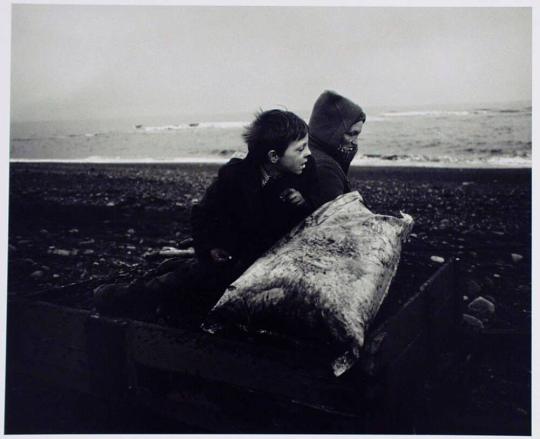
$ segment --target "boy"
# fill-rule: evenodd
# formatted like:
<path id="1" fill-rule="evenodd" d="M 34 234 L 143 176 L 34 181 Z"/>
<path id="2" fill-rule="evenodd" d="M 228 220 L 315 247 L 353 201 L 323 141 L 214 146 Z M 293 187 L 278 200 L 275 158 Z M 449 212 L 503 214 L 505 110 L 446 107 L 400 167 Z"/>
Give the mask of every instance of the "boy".
<path id="1" fill-rule="evenodd" d="M 334 199 L 338 196 L 351 191 L 351 187 L 348 178 L 348 172 L 350 164 L 358 150 L 358 140 L 367 116 L 359 105 L 333 91 L 325 91 L 319 97 L 314 105 L 309 123 L 309 143 L 317 169 L 319 184 L 319 191 L 316 204 L 320 205 Z"/>
<path id="2" fill-rule="evenodd" d="M 232 159 L 219 170 L 217 179 L 210 185 L 200 203 L 192 208 L 192 225 L 196 260 L 184 261 L 161 275 L 136 280 L 128 284 L 109 284 L 98 287 L 94 292 L 95 303 L 98 310 L 110 311 L 140 298 L 151 305 L 161 300 L 162 295 L 175 296 L 184 292 L 214 292 L 208 298 L 209 305 L 218 298 L 215 294 L 219 294 L 287 231 L 313 211 L 315 207 L 311 193 L 317 187 L 311 154 L 308 145 L 308 128 L 306 123 L 292 112 L 276 110 L 258 113 L 243 135 L 248 147 L 248 153 L 245 159 Z"/>

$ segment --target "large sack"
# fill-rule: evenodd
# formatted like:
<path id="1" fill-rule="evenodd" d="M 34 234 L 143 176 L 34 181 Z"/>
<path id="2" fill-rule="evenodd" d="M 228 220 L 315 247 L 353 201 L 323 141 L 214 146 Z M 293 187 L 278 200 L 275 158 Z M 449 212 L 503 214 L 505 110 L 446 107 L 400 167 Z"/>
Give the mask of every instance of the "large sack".
<path id="1" fill-rule="evenodd" d="M 332 363 L 334 375 L 340 375 L 353 365 L 364 343 L 364 334 L 386 295 L 399 261 L 402 241 L 408 237 L 413 223 L 411 216 L 402 213 L 402 218 L 374 214 L 366 208 L 359 193 L 353 191 L 323 205 L 277 243 L 228 288 L 209 314 L 202 327 L 212 334 L 232 325 L 249 331 L 260 330 L 279 332 L 298 337 L 316 337 L 319 342 L 328 342 L 337 358 Z"/>

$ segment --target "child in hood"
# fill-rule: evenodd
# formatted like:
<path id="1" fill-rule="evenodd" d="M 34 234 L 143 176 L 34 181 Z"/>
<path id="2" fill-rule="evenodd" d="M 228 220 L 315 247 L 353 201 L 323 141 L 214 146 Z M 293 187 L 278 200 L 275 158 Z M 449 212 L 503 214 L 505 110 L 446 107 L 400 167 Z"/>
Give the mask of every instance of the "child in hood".
<path id="1" fill-rule="evenodd" d="M 316 165 L 319 182 L 317 205 L 320 205 L 335 198 L 340 195 L 351 191 L 350 183 L 347 176 L 350 164 L 358 150 L 357 141 L 367 117 L 361 107 L 350 100 L 332 91 L 324 91 L 315 102 L 309 122 L 309 145 Z"/>

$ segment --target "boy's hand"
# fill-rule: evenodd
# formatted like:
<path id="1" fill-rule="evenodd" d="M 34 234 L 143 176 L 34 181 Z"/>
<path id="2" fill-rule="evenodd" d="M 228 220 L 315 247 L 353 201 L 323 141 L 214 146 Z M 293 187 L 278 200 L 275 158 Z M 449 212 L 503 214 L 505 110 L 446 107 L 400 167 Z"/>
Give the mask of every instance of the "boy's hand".
<path id="1" fill-rule="evenodd" d="M 232 257 L 226 250 L 219 248 L 215 248 L 210 250 L 210 255 L 213 262 L 220 264 L 231 262 L 233 258 Z"/>
<path id="2" fill-rule="evenodd" d="M 293 188 L 290 188 L 286 189 L 281 193 L 280 198 L 282 201 L 287 202 L 299 207 L 303 206 L 307 203 L 306 202 L 301 193 L 295 189 Z"/>

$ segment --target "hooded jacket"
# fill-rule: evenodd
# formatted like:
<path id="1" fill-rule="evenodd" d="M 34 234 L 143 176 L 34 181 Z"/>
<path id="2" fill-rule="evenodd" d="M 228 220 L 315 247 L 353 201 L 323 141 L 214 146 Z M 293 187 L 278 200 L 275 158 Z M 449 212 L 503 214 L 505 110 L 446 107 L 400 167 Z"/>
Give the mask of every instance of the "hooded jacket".
<path id="1" fill-rule="evenodd" d="M 309 145 L 316 164 L 319 182 L 319 198 L 317 204 L 319 205 L 331 200 L 344 193 L 350 192 L 351 188 L 347 175 L 350 162 L 342 160 L 338 150 L 344 135 L 354 124 L 361 120 L 365 120 L 365 115 L 361 107 L 344 97 L 332 91 L 324 91 L 315 102 L 309 122 Z"/>

